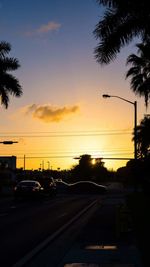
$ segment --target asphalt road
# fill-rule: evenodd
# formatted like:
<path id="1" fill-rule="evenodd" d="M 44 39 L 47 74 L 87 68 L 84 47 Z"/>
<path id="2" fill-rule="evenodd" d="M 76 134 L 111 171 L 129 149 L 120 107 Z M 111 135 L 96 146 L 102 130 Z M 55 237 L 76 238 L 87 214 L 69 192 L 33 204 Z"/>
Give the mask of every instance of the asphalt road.
<path id="1" fill-rule="evenodd" d="M 71 219 L 74 216 L 83 208 L 94 200 L 90 197 L 72 196 L 58 196 L 53 198 L 41 200 L 31 201 L 24 201 L 16 203 L 12 200 L 7 201 L 0 204 L 0 267 L 10 267 L 45 239 L 52 234 Z"/>

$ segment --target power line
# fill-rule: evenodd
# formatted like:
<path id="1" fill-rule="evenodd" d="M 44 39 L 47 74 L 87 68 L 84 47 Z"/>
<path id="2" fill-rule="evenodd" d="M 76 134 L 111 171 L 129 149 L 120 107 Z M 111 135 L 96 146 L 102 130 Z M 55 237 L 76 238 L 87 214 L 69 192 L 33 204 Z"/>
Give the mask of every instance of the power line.
<path id="1" fill-rule="evenodd" d="M 55 134 L 60 133 L 58 134 L 62 133 L 61 134 L 65 133 L 63 134 L 68 133 L 77 133 L 92 132 L 108 132 L 112 131 L 110 132 L 116 131 L 114 132 L 121 131 L 129 131 L 129 129 L 113 129 L 111 130 L 104 129 L 100 130 L 80 130 L 64 131 L 58 131 L 60 132 L 56 131 L 14 131 L 16 132 L 11 131 L 7 131 L 3 132 L 1 131 L 2 134 L 31 134 L 35 133 L 33 134 L 37 133 L 48 134 L 46 133 L 51 134 Z"/>
<path id="2" fill-rule="evenodd" d="M 104 136 L 108 135 L 106 136 L 111 135 L 128 135 L 132 133 L 130 132 L 120 132 L 116 133 L 103 133 L 87 134 L 65 134 L 49 135 L 10 135 L 4 136 L 0 135 L 0 138 L 8 138 L 6 137 L 15 138 L 21 138 L 19 137 L 24 138 L 49 138 L 53 137 L 51 138 L 62 137 L 80 137 L 85 136 L 83 137 L 97 136 L 101 136 L 106 135 Z"/>
<path id="3" fill-rule="evenodd" d="M 44 131 L 46 132 L 12 132 L 1 132 L 0 134 L 0 138 L 4 138 L 8 137 L 19 138 L 19 137 L 26 138 L 47 138 L 54 137 L 52 138 L 59 137 L 74 137 L 91 136 L 110 135 L 118 135 L 131 134 L 132 132 L 127 129 L 121 129 L 117 130 L 97 130 L 79 131 L 70 131 L 54 132 L 50 132 Z"/>
<path id="4" fill-rule="evenodd" d="M 97 153 L 93 151 L 91 155 L 91 153 L 81 152 L 83 153 L 79 152 L 69 152 L 66 156 L 66 152 L 62 153 L 64 154 L 56 153 L 32 153 L 28 152 L 24 153 L 17 153 L 16 152 L 17 156 L 19 156 L 19 154 L 25 154 L 26 156 L 26 158 L 45 158 L 43 157 L 48 158 L 64 158 L 69 157 L 74 158 L 78 153 L 78 155 L 89 154 L 92 156 L 90 157 L 103 157 L 103 158 L 107 156 L 114 156 L 121 155 L 119 156 L 124 155 L 124 156 L 127 155 L 133 155 L 133 152 L 130 151 L 125 153 L 126 152 L 118 152 L 114 153 L 110 152 L 100 152 L 100 150 L 98 155 Z M 10 153 L 3 153 L 3 155 L 10 155 Z M 37 154 L 37 156 L 32 156 L 33 154 Z M 22 158 L 23 157 L 16 157 L 18 158 Z"/>
<path id="5" fill-rule="evenodd" d="M 20 152 L 16 151 L 18 152 L 13 151 L 14 154 L 14 152 L 17 153 L 18 155 L 21 154 L 25 154 L 32 155 L 30 154 L 34 155 L 32 154 L 36 155 L 34 154 L 42 155 L 47 154 L 51 155 L 64 154 L 70 154 L 74 153 L 79 154 L 89 154 L 93 153 L 91 154 L 95 153 L 96 155 L 96 153 L 116 155 L 117 154 L 129 154 L 134 153 L 130 150 L 126 150 L 129 152 L 125 152 L 121 151 L 123 152 L 116 151 L 115 153 L 111 153 L 114 151 L 87 151 L 89 152 L 85 151 L 82 151 L 78 152 L 80 151 L 75 152 L 77 151 L 73 152 L 58 152 L 60 153 L 56 152 L 29 152 L 25 151 L 27 152 L 24 151 Z"/>
<path id="6" fill-rule="evenodd" d="M 16 153 L 18 155 L 26 154 L 27 155 L 38 155 L 42 157 L 43 155 L 52 156 L 54 157 L 55 155 L 57 156 L 61 156 L 63 155 L 68 156 L 70 154 L 71 156 L 75 154 L 79 154 L 81 155 L 85 154 L 100 155 L 126 155 L 133 154 L 133 151 L 130 149 L 120 149 L 104 150 L 100 149 L 98 150 L 88 150 L 66 151 L 51 151 L 49 150 L 44 152 L 38 151 L 34 152 L 25 150 L 18 151 L 13 150 L 13 153 Z M 7 154 L 8 156 L 8 153 L 6 152 L 4 153 L 3 151 L 3 154 Z"/>
<path id="7" fill-rule="evenodd" d="M 78 159 L 81 157 L 71 156 L 50 156 L 44 157 L 46 156 L 42 157 L 38 157 L 40 156 L 33 157 L 25 156 L 26 159 L 42 159 L 47 158 L 45 159 L 49 158 L 53 158 L 51 159 L 56 158 L 69 158 Z M 129 157 L 131 158 L 127 157 L 114 157 L 116 158 L 112 157 L 99 157 L 100 158 L 103 160 L 103 159 L 108 160 L 130 160 L 134 158 L 132 157 L 133 158 Z M 24 159 L 24 157 L 17 157 L 17 159 Z M 96 158 L 94 159 L 98 158 L 98 157 L 92 157 L 92 159 Z"/>

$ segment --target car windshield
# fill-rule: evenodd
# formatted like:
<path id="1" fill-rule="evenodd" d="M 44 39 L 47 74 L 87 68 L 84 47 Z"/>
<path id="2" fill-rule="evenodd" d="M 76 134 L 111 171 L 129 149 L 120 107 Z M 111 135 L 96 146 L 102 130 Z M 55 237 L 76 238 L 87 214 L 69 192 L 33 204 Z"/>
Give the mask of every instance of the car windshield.
<path id="1" fill-rule="evenodd" d="M 39 185 L 35 182 L 29 181 L 23 181 L 25 182 L 21 182 L 20 181 L 19 186 L 35 186 Z"/>

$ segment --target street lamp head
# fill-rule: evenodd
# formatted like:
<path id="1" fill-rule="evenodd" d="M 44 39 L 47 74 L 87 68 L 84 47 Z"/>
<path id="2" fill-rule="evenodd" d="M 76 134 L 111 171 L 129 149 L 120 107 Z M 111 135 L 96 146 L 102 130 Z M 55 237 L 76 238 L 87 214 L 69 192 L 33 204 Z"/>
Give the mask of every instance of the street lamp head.
<path id="1" fill-rule="evenodd" d="M 103 98 L 107 98 L 111 97 L 111 96 L 107 94 L 103 94 L 103 96 L 102 94 Z"/>
<path id="2" fill-rule="evenodd" d="M 1 143 L 7 145 L 15 143 L 18 143 L 18 141 L 4 141 L 0 142 Z"/>

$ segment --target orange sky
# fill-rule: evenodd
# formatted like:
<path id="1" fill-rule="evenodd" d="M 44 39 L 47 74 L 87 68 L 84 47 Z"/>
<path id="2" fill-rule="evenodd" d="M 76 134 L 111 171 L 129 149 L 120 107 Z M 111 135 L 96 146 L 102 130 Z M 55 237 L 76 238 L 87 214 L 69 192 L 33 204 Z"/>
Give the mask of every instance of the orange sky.
<path id="1" fill-rule="evenodd" d="M 11 4 L 3 3 L 0 8 L 1 16 L 1 39 L 8 41 L 12 44 L 12 55 L 18 58 L 22 67 L 15 73 L 23 88 L 23 95 L 20 99 L 11 98 L 9 108 L 6 110 L 0 106 L 0 141 L 11 140 L 18 141 L 17 145 L 0 145 L 0 155 L 17 155 L 17 167 L 24 167 L 24 154 L 26 158 L 26 169 L 38 169 L 43 163 L 46 170 L 49 165 L 54 169 L 60 168 L 65 170 L 78 162 L 73 158 L 84 153 L 102 157 L 133 157 L 134 146 L 132 140 L 132 131 L 134 123 L 134 110 L 132 105 L 115 98 L 107 99 L 102 98 L 102 94 L 118 95 L 131 101 L 138 101 L 138 124 L 149 109 L 145 111 L 144 100 L 131 93 L 129 81 L 125 81 L 125 74 L 127 70 L 125 64 L 127 56 L 135 51 L 135 42 L 121 51 L 116 60 L 109 65 L 102 68 L 94 59 L 94 50 L 98 42 L 94 39 L 93 31 L 103 10 L 94 1 L 86 0 L 77 0 L 73 2 L 69 0 L 57 1 L 13 0 Z M 106 167 L 115 169 L 126 164 L 126 161 L 104 160 Z"/>

